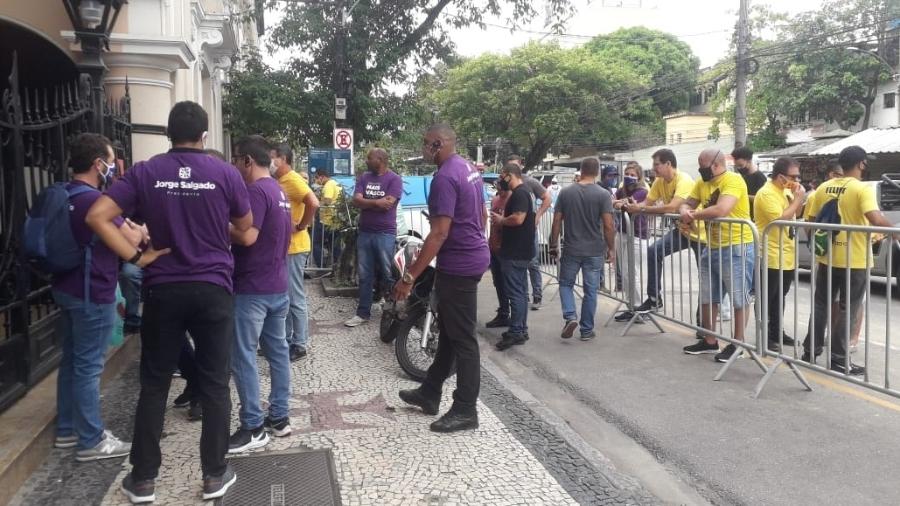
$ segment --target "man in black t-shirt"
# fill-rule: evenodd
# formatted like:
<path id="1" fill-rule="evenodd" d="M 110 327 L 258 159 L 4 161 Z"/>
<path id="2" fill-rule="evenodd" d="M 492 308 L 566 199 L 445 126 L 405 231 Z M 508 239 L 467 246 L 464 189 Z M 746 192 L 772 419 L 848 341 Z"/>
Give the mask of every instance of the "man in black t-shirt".
<path id="1" fill-rule="evenodd" d="M 503 338 L 496 346 L 498 350 L 504 350 L 514 345 L 522 344 L 528 339 L 527 328 L 528 296 L 528 267 L 531 260 L 535 255 L 535 211 L 531 192 L 523 183 L 522 169 L 516 164 L 508 162 L 502 169 L 500 177 L 508 186 L 512 192 L 506 203 L 503 215 L 492 213 L 492 225 L 502 227 L 500 257 L 504 283 L 510 303 L 509 331 L 503 333 Z"/>
<path id="2" fill-rule="evenodd" d="M 753 213 L 753 204 L 755 195 L 767 182 L 766 176 L 754 165 L 752 161 L 754 153 L 749 148 L 741 147 L 733 150 L 731 154 L 734 160 L 734 166 L 737 171 L 742 177 L 747 187 L 750 201 L 751 217 Z"/>

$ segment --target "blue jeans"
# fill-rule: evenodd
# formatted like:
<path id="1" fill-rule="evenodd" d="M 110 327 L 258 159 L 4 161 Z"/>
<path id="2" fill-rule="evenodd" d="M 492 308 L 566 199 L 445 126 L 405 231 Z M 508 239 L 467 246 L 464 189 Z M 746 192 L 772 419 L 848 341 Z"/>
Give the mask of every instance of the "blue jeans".
<path id="1" fill-rule="evenodd" d="M 125 321 L 125 325 L 136 327 L 140 327 L 141 323 L 140 306 L 141 301 L 142 269 L 133 263 L 123 263 L 119 275 L 119 283 L 125 302 L 126 312 Z"/>
<path id="2" fill-rule="evenodd" d="M 539 242 L 539 234 L 535 232 L 535 256 L 529 263 L 527 268 L 532 290 L 532 297 L 538 298 L 542 298 L 542 279 L 540 269 L 540 254 L 541 248 Z"/>
<path id="3" fill-rule="evenodd" d="M 694 251 L 695 261 L 699 256 L 699 251 L 700 243 L 690 240 L 682 234 L 676 229 L 672 229 L 648 246 L 647 253 L 647 296 L 655 300 L 659 299 L 661 295 L 661 286 L 663 263 L 665 257 L 684 250 L 690 248 Z"/>
<path id="4" fill-rule="evenodd" d="M 504 284 L 510 307 L 509 332 L 516 335 L 527 335 L 528 295 L 528 267 L 531 260 L 523 260 L 501 259 Z"/>
<path id="5" fill-rule="evenodd" d="M 265 415 L 260 404 L 260 383 L 256 355 L 258 344 L 269 364 L 271 385 L 269 399 L 269 416 L 273 419 L 288 417 L 288 399 L 290 395 L 290 368 L 288 344 L 284 334 L 286 317 L 289 305 L 289 299 L 287 293 L 264 295 L 235 294 L 235 337 L 232 350 L 231 369 L 241 405 L 239 413 L 241 428 L 250 430 L 263 426 Z"/>
<path id="6" fill-rule="evenodd" d="M 366 320 L 370 318 L 376 275 L 381 281 L 380 285 L 384 291 L 392 289 L 394 282 L 391 271 L 391 264 L 396 238 L 394 234 L 363 232 L 359 232 L 357 242 L 358 258 L 359 300 L 356 315 Z"/>
<path id="7" fill-rule="evenodd" d="M 490 269 L 498 301 L 497 317 L 508 318 L 510 313 L 510 308 L 508 296 L 505 289 L 503 277 L 502 264 L 500 257 L 492 252 L 490 256 Z"/>
<path id="8" fill-rule="evenodd" d="M 594 319 L 597 303 L 597 292 L 603 276 L 604 258 L 599 256 L 588 257 L 567 255 L 563 254 L 560 260 L 559 291 L 564 320 L 569 321 L 578 319 L 575 306 L 574 287 L 578 272 L 582 271 L 582 286 L 583 294 L 581 310 L 580 331 L 583 336 L 589 333 L 594 329 Z"/>
<path id="9" fill-rule="evenodd" d="M 720 248 L 703 248 L 700 259 L 700 304 L 713 304 L 717 305 L 721 303 L 723 286 L 725 291 L 730 294 L 733 307 L 739 310 L 749 305 L 749 293 L 754 279 L 755 249 L 752 243 L 739 245 L 727 246 Z"/>
<path id="10" fill-rule="evenodd" d="M 293 254 L 287 255 L 287 263 L 289 283 L 288 293 L 290 306 L 286 321 L 286 337 L 289 344 L 307 350 L 309 342 L 308 309 L 304 278 L 304 270 L 309 256 L 309 252 Z"/>
<path id="11" fill-rule="evenodd" d="M 112 333 L 116 315 L 115 303 L 103 304 L 87 303 L 82 299 L 54 290 L 53 297 L 60 310 L 65 334 L 63 339 L 62 356 L 58 371 L 57 392 L 57 436 L 66 436 L 74 434 L 78 436 L 78 446 L 83 449 L 93 448 L 102 440 L 104 428 L 100 410 L 100 378 L 104 365 L 105 352 Z"/>

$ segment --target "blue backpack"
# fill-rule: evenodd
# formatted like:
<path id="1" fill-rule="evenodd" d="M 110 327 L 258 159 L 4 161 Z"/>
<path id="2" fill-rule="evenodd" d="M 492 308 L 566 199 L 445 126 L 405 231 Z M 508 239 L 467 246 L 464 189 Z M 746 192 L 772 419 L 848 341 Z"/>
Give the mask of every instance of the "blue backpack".
<path id="1" fill-rule="evenodd" d="M 24 230 L 24 255 L 39 270 L 48 274 L 60 274 L 71 271 L 82 265 L 85 266 L 85 297 L 87 300 L 92 248 L 96 240 L 96 234 L 85 248 L 79 245 L 72 232 L 70 217 L 70 199 L 81 194 L 98 190 L 86 185 L 78 185 L 67 191 L 67 184 L 60 182 L 47 187 L 37 196 L 25 221 Z"/>
<path id="2" fill-rule="evenodd" d="M 830 200 L 824 204 L 815 218 L 815 222 L 819 223 L 840 225 L 842 221 L 840 216 L 838 203 L 847 185 L 846 183 L 835 198 Z M 839 232 L 824 230 L 815 230 L 813 237 L 813 248 L 816 256 L 826 256 L 830 248 L 832 242 L 836 241 Z"/>

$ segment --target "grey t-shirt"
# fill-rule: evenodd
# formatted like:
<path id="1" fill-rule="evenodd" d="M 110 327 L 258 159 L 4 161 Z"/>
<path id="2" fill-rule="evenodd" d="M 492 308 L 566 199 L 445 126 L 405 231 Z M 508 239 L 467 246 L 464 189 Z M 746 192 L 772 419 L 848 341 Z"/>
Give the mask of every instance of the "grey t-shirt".
<path id="1" fill-rule="evenodd" d="M 533 177 L 529 175 L 524 175 L 523 182 L 531 193 L 534 195 L 535 209 L 537 209 L 537 203 L 544 195 L 547 190 L 540 182 Z"/>
<path id="2" fill-rule="evenodd" d="M 563 240 L 562 251 L 564 255 L 590 257 L 606 255 L 607 247 L 604 234 L 602 214 L 613 212 L 612 197 L 606 189 L 594 184 L 584 184 L 572 183 L 561 190 L 556 203 L 556 212 L 563 213 Z"/>

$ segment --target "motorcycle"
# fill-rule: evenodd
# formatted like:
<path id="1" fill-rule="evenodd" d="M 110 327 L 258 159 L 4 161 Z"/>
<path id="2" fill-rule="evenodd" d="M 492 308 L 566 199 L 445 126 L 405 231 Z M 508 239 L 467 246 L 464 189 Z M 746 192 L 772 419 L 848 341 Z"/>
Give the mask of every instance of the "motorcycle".
<path id="1" fill-rule="evenodd" d="M 407 375 L 417 380 L 424 380 L 427 371 L 434 359 L 437 349 L 439 333 L 435 294 L 433 288 L 436 271 L 432 262 L 415 281 L 406 301 L 385 301 L 382 305 L 382 313 L 380 325 L 380 337 L 383 342 L 388 343 L 394 340 L 395 352 L 399 365 Z M 398 237 L 392 268 L 394 278 L 399 280 L 419 254 L 424 244 L 423 240 L 412 235 Z"/>

